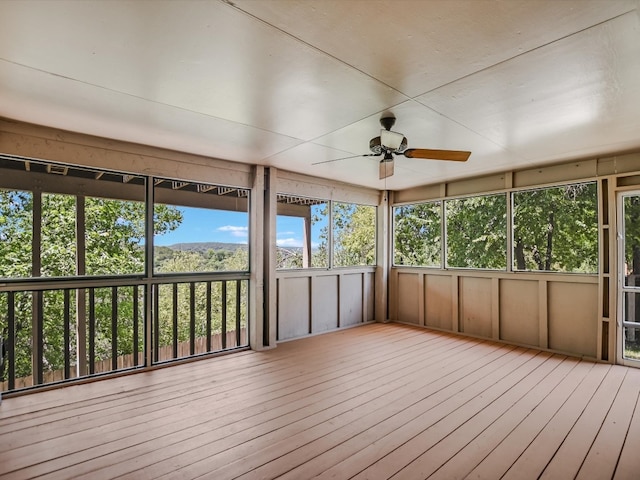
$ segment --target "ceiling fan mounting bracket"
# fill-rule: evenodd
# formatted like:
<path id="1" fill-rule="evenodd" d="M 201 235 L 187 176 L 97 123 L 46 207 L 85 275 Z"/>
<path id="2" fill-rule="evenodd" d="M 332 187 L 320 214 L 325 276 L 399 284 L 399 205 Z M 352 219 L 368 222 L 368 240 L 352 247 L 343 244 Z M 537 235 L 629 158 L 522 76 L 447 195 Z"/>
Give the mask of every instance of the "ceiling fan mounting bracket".
<path id="1" fill-rule="evenodd" d="M 392 116 L 387 116 L 389 117 L 384 117 L 380 119 L 380 123 L 385 130 L 390 131 L 396 121 L 396 118 Z"/>

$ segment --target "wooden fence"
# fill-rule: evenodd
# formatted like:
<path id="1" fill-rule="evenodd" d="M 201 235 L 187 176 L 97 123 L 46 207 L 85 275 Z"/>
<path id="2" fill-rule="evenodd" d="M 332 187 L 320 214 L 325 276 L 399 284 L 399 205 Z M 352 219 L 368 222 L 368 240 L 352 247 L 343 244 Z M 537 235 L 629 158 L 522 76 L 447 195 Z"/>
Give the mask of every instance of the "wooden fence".
<path id="1" fill-rule="evenodd" d="M 134 354 L 129 354 L 117 357 L 117 370 L 112 370 L 112 359 L 110 358 L 95 362 L 95 374 L 103 373 L 131 368 L 134 368 Z M 240 332 L 241 345 L 237 345 L 236 338 L 236 331 L 231 331 L 226 333 L 226 349 L 233 348 L 247 344 L 247 335 L 246 328 L 242 328 Z M 52 371 L 45 371 L 43 374 L 43 384 L 51 383 L 64 380 L 64 369 Z M 159 347 L 158 358 L 160 362 L 173 359 L 173 349 L 172 345 Z M 15 379 L 15 390 L 33 386 L 33 376 L 28 376 Z M 222 334 L 215 334 L 211 336 L 211 352 L 223 351 L 222 338 Z M 190 341 L 178 343 L 178 354 L 176 358 L 185 358 L 190 356 Z M 195 355 L 207 353 L 206 342 L 206 337 L 200 337 L 195 339 Z M 76 366 L 73 364 L 70 373 L 70 378 L 77 378 L 77 373 Z M 144 365 L 144 357 L 142 352 L 138 352 L 138 365 Z M 1 391 L 7 391 L 9 387 L 7 381 L 1 383 L 2 387 Z"/>

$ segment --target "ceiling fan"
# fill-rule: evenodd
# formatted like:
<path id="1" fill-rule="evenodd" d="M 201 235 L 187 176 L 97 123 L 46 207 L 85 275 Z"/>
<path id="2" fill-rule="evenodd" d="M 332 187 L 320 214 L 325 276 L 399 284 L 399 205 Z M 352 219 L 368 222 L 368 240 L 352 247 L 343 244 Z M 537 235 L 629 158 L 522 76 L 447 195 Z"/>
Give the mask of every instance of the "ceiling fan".
<path id="1" fill-rule="evenodd" d="M 379 179 L 384 179 L 394 174 L 394 155 L 403 155 L 408 158 L 417 159 L 435 160 L 456 161 L 462 162 L 467 161 L 472 152 L 465 151 L 428 149 L 407 148 L 407 140 L 403 134 L 391 131 L 396 120 L 394 116 L 389 115 L 381 118 L 380 122 L 383 128 L 378 136 L 370 140 L 369 147 L 372 153 L 341 158 L 325 161 L 313 163 L 313 165 L 332 162 L 351 158 L 373 156 L 384 156 L 380 161 L 379 173 L 380 173 Z"/>

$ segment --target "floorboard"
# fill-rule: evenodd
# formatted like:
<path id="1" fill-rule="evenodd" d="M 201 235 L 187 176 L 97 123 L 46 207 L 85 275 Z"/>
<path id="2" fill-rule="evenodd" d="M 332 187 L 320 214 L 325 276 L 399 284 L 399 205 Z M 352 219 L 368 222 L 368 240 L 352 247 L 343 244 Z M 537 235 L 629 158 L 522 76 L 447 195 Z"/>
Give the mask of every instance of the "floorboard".
<path id="1" fill-rule="evenodd" d="M 0 407 L 0 478 L 182 479 L 387 479 L 609 478 L 624 479 L 640 478 L 640 371 L 626 367 L 598 364 L 562 355 L 396 324 L 373 324 L 279 344 L 276 349 L 263 352 L 247 351 L 96 382 L 4 399 Z"/>

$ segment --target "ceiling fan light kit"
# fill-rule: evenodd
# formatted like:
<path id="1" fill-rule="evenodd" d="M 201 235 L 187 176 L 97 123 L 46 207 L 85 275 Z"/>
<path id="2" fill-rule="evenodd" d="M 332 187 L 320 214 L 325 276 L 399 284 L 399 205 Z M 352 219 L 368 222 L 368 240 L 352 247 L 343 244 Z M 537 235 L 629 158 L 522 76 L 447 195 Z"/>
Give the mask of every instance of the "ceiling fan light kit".
<path id="1" fill-rule="evenodd" d="M 371 152 L 376 155 L 381 155 L 388 151 L 394 153 L 401 154 L 407 147 L 407 140 L 402 134 L 398 134 L 394 132 L 390 132 L 382 131 L 380 136 L 372 138 L 370 141 L 369 146 Z M 382 132 L 390 133 L 394 136 L 389 137 L 382 134 Z"/>
<path id="2" fill-rule="evenodd" d="M 382 146 L 392 151 L 400 153 L 402 151 L 407 148 L 407 142 L 406 138 L 402 134 L 382 129 L 380 135 L 380 142 Z"/>

